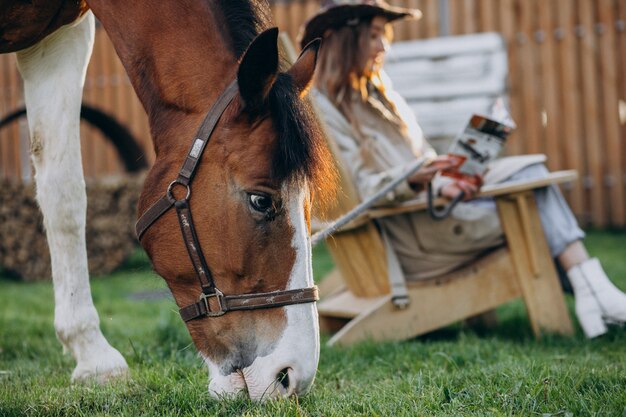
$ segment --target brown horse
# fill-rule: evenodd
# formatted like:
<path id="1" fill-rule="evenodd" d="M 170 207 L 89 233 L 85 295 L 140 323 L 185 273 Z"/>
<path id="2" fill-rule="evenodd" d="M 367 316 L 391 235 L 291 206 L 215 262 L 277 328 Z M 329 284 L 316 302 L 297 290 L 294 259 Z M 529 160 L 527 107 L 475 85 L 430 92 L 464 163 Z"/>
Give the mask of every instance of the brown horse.
<path id="1" fill-rule="evenodd" d="M 330 175 L 328 155 L 310 112 L 302 99 L 313 74 L 319 42 L 313 42 L 287 72 L 278 72 L 277 29 L 268 29 L 268 7 L 260 2 L 235 0 L 119 1 L 92 0 L 76 2 L 42 0 L 29 2 L 3 1 L 0 22 L 0 52 L 18 51 L 18 65 L 24 79 L 38 200 L 43 212 L 52 259 L 55 294 L 55 327 L 58 337 L 78 361 L 72 379 L 96 378 L 102 380 L 126 373 L 126 360 L 104 339 L 90 294 L 84 236 L 86 202 L 79 145 L 78 126 L 81 92 L 94 35 L 93 11 L 109 35 L 147 113 L 157 158 L 147 177 L 139 203 L 141 243 L 149 255 L 157 273 L 167 281 L 196 346 L 210 371 L 209 391 L 216 396 L 246 390 L 253 399 L 306 393 L 314 380 L 319 354 L 319 345 L 308 226 L 311 192 L 323 190 Z"/>

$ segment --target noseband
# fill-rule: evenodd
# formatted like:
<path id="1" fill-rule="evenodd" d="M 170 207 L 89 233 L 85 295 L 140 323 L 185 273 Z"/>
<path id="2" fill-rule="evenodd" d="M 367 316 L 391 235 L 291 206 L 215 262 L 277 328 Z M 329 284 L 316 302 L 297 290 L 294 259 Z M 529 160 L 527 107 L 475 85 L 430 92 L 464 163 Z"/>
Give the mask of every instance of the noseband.
<path id="1" fill-rule="evenodd" d="M 219 317 L 230 311 L 274 308 L 294 304 L 314 302 L 319 299 L 317 287 L 313 287 L 291 290 L 235 295 L 225 295 L 217 288 L 200 246 L 192 218 L 189 203 L 191 192 L 191 183 L 204 150 L 222 114 L 238 93 L 237 81 L 235 79 L 222 93 L 210 109 L 198 131 L 177 178 L 169 184 L 166 193 L 143 214 L 136 223 L 136 233 L 139 241 L 149 227 L 173 206 L 176 210 L 183 237 L 189 256 L 200 282 L 202 291 L 198 302 L 185 306 L 178 311 L 185 322 L 204 317 Z M 177 186 L 186 188 L 186 196 L 177 200 L 172 191 Z"/>

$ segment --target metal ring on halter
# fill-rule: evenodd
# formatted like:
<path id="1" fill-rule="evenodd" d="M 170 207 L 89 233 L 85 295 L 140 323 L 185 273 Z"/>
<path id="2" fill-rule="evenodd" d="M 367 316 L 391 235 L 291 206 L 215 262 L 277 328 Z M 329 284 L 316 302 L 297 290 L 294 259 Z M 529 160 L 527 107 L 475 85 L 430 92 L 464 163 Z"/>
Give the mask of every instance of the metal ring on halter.
<path id="1" fill-rule="evenodd" d="M 167 189 L 166 195 L 170 201 L 174 201 L 174 202 L 183 200 L 187 200 L 189 199 L 191 190 L 190 191 L 190 186 L 181 182 L 177 179 L 170 183 Z M 180 200 L 177 200 L 172 193 L 172 188 L 177 184 L 186 187 L 187 191 L 185 198 Z"/>

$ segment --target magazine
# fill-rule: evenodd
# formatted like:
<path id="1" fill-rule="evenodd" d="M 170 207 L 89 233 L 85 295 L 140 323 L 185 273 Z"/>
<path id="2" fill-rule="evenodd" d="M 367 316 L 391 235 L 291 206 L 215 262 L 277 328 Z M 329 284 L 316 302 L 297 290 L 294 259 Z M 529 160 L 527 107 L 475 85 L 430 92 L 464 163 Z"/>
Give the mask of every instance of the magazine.
<path id="1" fill-rule="evenodd" d="M 499 156 L 507 138 L 516 127 L 499 99 L 495 104 L 490 117 L 477 114 L 472 115 L 468 123 L 461 133 L 456 136 L 449 148 L 448 154 L 459 159 L 458 165 L 453 169 L 442 171 L 443 175 L 458 177 L 472 177 L 478 174 L 482 175 L 486 171 L 488 163 Z"/>

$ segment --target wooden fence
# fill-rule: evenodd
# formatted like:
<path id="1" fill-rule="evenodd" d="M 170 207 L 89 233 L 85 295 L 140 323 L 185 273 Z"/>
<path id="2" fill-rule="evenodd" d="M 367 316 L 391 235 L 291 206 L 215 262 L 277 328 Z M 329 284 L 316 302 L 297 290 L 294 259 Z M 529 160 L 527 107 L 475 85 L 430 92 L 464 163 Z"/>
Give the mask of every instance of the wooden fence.
<path id="1" fill-rule="evenodd" d="M 548 155 L 550 169 L 576 168 L 581 176 L 580 181 L 565 190 L 566 196 L 576 214 L 584 225 L 625 227 L 626 221 L 626 0 L 390 0 L 395 5 L 420 8 L 425 14 L 420 22 L 401 22 L 395 25 L 395 39 L 400 40 L 489 31 L 499 31 L 506 39 L 509 56 L 509 78 L 512 113 L 519 127 L 507 146 L 508 154 L 543 152 Z M 92 60 L 89 67 L 84 97 L 85 101 L 110 113 L 129 127 L 146 151 L 146 157 L 150 162 L 153 157 L 145 115 L 104 32 L 99 29 Z M 26 125 L 21 121 L 0 132 L 0 176 L 29 177 Z M 82 142 L 85 173 L 90 176 L 121 172 L 122 168 L 112 147 L 95 130 L 83 125 Z M 275 1 L 270 2 L 276 24 L 295 40 L 302 23 L 319 9 L 319 0 Z M 0 57 L 0 116 L 22 104 L 21 86 L 12 55 Z"/>

